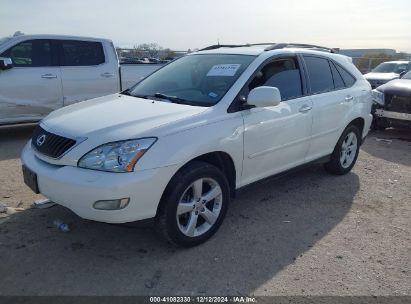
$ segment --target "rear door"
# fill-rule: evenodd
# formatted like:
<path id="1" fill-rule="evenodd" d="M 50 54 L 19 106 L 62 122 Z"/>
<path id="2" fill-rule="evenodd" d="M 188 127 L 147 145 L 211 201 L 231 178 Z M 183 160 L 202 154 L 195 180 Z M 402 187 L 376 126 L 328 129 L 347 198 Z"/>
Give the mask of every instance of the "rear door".
<path id="1" fill-rule="evenodd" d="M 59 41 L 61 72 L 62 78 L 64 106 L 85 100 L 118 92 L 120 89 L 118 61 L 109 56 L 115 51 L 110 49 L 108 43 L 105 47 L 102 42 L 98 41 L 64 40 Z"/>
<path id="2" fill-rule="evenodd" d="M 61 76 L 54 50 L 54 45 L 51 40 L 45 39 L 36 39 L 23 41 L 11 47 L 0 55 L 2 57 L 8 57 L 12 59 L 14 67 L 8 70 L 4 70 L 0 71 L 0 123 L 8 123 L 24 121 L 35 121 L 41 119 L 50 112 L 62 105 L 62 95 Z"/>
<path id="3" fill-rule="evenodd" d="M 340 65 L 325 57 L 314 56 L 310 55 L 303 56 L 309 81 L 309 90 L 312 97 L 313 105 L 313 120 L 311 145 L 307 154 L 307 162 L 332 153 L 333 149 L 345 126 L 348 113 L 352 108 L 356 98 L 355 90 L 351 89 L 356 79 L 346 71 Z"/>

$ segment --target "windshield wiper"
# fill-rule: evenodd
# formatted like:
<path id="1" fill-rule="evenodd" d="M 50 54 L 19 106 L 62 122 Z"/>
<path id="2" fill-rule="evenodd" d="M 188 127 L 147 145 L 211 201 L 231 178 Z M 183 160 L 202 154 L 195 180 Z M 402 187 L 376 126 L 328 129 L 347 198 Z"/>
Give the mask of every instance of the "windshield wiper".
<path id="1" fill-rule="evenodd" d="M 121 92 L 120 93 L 120 94 L 125 95 L 131 96 L 130 91 L 131 90 L 127 89 Z"/>
<path id="2" fill-rule="evenodd" d="M 187 100 L 180 98 L 176 96 L 172 96 L 160 93 L 156 93 L 152 96 L 159 98 L 160 98 L 166 99 L 174 103 L 178 103 L 183 104 L 187 102 Z"/>
<path id="3" fill-rule="evenodd" d="M 140 98 L 146 99 L 159 98 L 168 100 L 174 103 L 183 104 L 191 104 L 190 102 L 184 99 L 180 98 L 176 96 L 172 96 L 160 93 L 156 93 L 153 95 L 143 95 L 131 94 L 129 89 L 125 90 L 126 91 L 121 92 L 121 94 L 130 96 Z"/>

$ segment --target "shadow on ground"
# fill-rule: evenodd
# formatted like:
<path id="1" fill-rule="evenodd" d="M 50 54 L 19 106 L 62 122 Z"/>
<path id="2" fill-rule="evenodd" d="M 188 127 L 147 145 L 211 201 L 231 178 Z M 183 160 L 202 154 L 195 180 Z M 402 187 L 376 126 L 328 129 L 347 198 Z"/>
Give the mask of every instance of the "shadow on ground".
<path id="1" fill-rule="evenodd" d="M 240 190 L 236 199 L 232 202 L 225 221 L 215 236 L 205 244 L 191 249 L 177 249 L 160 240 L 151 228 L 138 228 L 121 225 L 111 225 L 83 220 L 68 210 L 59 206 L 42 210 L 31 209 L 11 217 L 0 225 L 0 255 L 5 263 L 0 263 L 0 295 L 120 295 L 225 294 L 234 295 L 251 293 L 301 256 L 342 221 L 350 209 L 355 195 L 359 189 L 359 177 L 353 173 L 338 177 L 327 175 L 320 166 L 315 166 L 279 179 L 268 179 Z M 59 232 L 51 225 L 52 219 L 62 219 L 71 225 L 72 231 L 68 233 Z"/>
<path id="2" fill-rule="evenodd" d="M 411 166 L 411 131 L 407 129 L 397 129 L 392 128 L 382 131 L 373 131 L 367 139 L 367 145 L 362 145 L 362 150 L 378 158 L 383 159 L 390 162 L 402 164 L 409 166 Z"/>
<path id="3" fill-rule="evenodd" d="M 34 130 L 36 124 L 17 124 L 19 125 L 4 126 L 0 126 L 0 161 L 5 160 L 19 158 L 22 150 L 24 146 L 31 137 Z"/>

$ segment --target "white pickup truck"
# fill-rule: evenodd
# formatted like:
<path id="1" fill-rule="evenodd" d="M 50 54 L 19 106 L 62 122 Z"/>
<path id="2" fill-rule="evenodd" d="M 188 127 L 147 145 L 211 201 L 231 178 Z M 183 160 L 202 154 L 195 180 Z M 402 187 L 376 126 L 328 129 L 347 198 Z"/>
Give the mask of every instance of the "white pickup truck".
<path id="1" fill-rule="evenodd" d="M 112 41 L 105 39 L 56 35 L 19 35 L 0 39 L 0 125 L 5 124 L 38 121 L 55 109 L 78 102 L 118 92 L 128 88 L 144 77 L 161 67 L 161 64 L 120 65 Z"/>

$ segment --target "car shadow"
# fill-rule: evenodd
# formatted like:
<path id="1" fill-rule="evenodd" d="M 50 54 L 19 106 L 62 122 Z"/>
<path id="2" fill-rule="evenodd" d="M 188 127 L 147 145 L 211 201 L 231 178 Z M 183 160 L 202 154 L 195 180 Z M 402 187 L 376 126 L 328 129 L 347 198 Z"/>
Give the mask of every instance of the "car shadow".
<path id="1" fill-rule="evenodd" d="M 0 126 L 0 161 L 5 160 L 19 158 L 22 150 L 24 146 L 31 137 L 34 130 L 37 124 L 17 124 L 15 125 L 8 125 Z"/>
<path id="2" fill-rule="evenodd" d="M 411 159 L 410 155 L 411 151 L 411 132 L 406 129 L 400 129 L 390 128 L 383 131 L 372 131 L 366 140 L 368 144 L 361 146 L 362 150 L 370 154 L 375 157 L 391 162 L 411 166 Z"/>
<path id="3" fill-rule="evenodd" d="M 138 228 L 127 225 L 113 225 L 83 220 L 67 209 L 57 206 L 47 209 L 31 209 L 11 216 L 7 221 L 0 223 L 0 255 L 2 259 L 0 266 L 0 295 L 185 295 L 248 294 L 272 278 L 280 271 L 297 260 L 342 221 L 351 208 L 354 196 L 359 191 L 359 177 L 353 173 L 338 177 L 327 174 L 317 165 L 278 179 L 270 178 L 239 190 L 237 197 L 231 204 L 225 221 L 215 236 L 203 245 L 188 249 L 176 248 L 161 240 L 150 227 Z M 69 224 L 72 230 L 66 233 L 58 231 L 52 224 L 53 219 L 60 219 Z"/>

